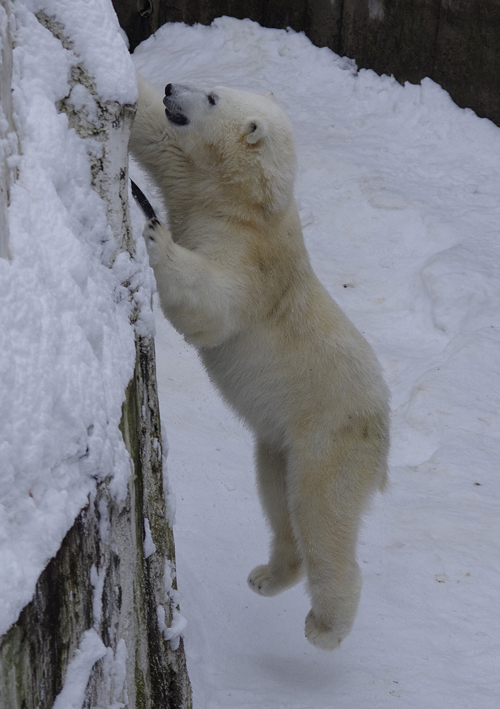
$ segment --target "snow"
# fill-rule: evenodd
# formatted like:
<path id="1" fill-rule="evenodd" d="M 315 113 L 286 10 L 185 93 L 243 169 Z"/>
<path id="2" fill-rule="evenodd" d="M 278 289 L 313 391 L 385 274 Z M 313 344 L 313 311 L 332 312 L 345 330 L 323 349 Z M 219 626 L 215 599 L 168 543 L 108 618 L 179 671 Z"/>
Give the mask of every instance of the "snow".
<path id="1" fill-rule="evenodd" d="M 130 62 L 126 52 L 126 46 L 111 0 L 86 0 L 78 2 L 67 2 L 67 0 L 24 0 L 27 7 L 36 13 L 44 13 L 49 17 L 55 17 L 68 36 L 75 54 L 85 59 L 85 66 L 95 81 L 98 94 L 103 99 L 117 101 L 121 103 L 134 103 L 138 97 L 133 75 L 130 71 Z"/>
<path id="2" fill-rule="evenodd" d="M 159 629 L 163 636 L 165 641 L 170 641 L 171 650 L 175 651 L 179 648 L 180 640 L 187 625 L 187 620 L 181 613 L 177 607 L 173 608 L 171 625 L 168 628 L 165 622 L 165 608 L 161 605 L 157 605 L 157 617 Z"/>
<path id="3" fill-rule="evenodd" d="M 57 111 L 58 102 L 70 93 L 70 69 L 82 61 L 93 65 L 101 99 L 135 101 L 136 89 L 132 64 L 107 0 L 89 0 L 83 3 L 20 1 L 8 6 L 11 14 L 11 34 L 15 43 L 13 55 L 12 98 L 17 135 L 6 137 L 19 145 L 19 155 L 13 155 L 19 177 L 11 186 L 9 260 L 0 257 L 0 519 L 0 636 L 6 631 L 32 597 L 38 577 L 100 481 L 109 476 L 114 496 L 125 498 L 131 465 L 119 428 L 123 399 L 135 365 L 134 330 L 130 323 L 132 306 L 129 291 L 123 284 L 144 274 L 145 248 L 137 248 L 137 264 L 126 254 L 116 255 L 119 249 L 107 220 L 106 205 L 91 187 L 90 146 L 69 128 L 66 115 Z M 41 10 L 59 19 L 74 46 L 66 49 L 33 14 Z M 101 54 L 117 64 L 111 85 L 106 87 L 106 62 L 100 63 Z M 139 296 L 147 301 L 150 291 L 147 276 Z"/>
<path id="4" fill-rule="evenodd" d="M 94 590 L 93 597 L 93 615 L 94 627 L 97 631 L 100 628 L 102 619 L 102 600 L 106 573 L 104 569 L 100 573 L 94 563 L 91 568 L 90 577 L 91 584 Z"/>
<path id="5" fill-rule="evenodd" d="M 176 565 L 165 566 L 165 602 L 177 604 L 171 629 L 158 619 L 174 647 L 183 634 L 197 709 L 360 709 L 386 709 L 394 701 L 409 709 L 497 709 L 500 690 L 499 420 L 500 129 L 455 106 L 446 93 L 430 80 L 404 87 L 311 44 L 302 34 L 261 28 L 253 22 L 221 18 L 212 27 L 167 25 L 135 51 L 135 65 L 159 89 L 170 81 L 229 86 L 274 93 L 294 124 L 299 161 L 296 190 L 307 245 L 320 279 L 375 348 L 393 394 L 391 490 L 375 500 L 365 521 L 359 554 L 365 580 L 360 610 L 353 632 L 331 656 L 311 648 L 303 636 L 303 620 L 309 608 L 303 585 L 268 600 L 254 595 L 245 584 L 249 570 L 266 559 L 268 539 L 253 480 L 251 437 L 215 394 L 195 354 L 172 329 L 157 309 L 157 365 L 163 423 L 170 434 L 169 479 L 165 478 L 170 520 L 176 515 Z M 9 160 L 20 171 L 11 193 L 9 259 L 0 260 L 0 636 L 31 598 L 38 577 L 103 475 L 114 474 L 114 493 L 123 496 L 131 466 L 118 427 L 125 388 L 133 371 L 134 353 L 127 280 L 140 287 L 135 302 L 141 306 L 140 333 L 152 332 L 147 310 L 151 281 L 142 266 L 146 251 L 139 239 L 135 261 L 117 252 L 103 203 L 91 187 L 88 149 L 55 106 L 69 93 L 70 67 L 84 59 L 104 100 L 135 101 L 133 69 L 109 1 L 15 0 L 11 33 L 15 36 L 13 102 L 20 152 Z M 123 707 L 127 649 L 122 639 L 114 656 L 92 629 L 84 634 L 55 707 L 80 707 L 94 662 L 102 658 L 114 708 Z M 36 11 L 57 17 L 72 41 L 67 49 L 34 17 Z M 71 102 L 95 119 L 95 100 L 77 87 L 71 91 Z M 103 577 L 93 568 L 95 623 L 100 619 Z M 141 176 L 139 183 L 161 215 L 157 194 Z M 109 539 L 109 519 L 103 504 L 100 517 L 101 535 Z M 16 141 L 2 131 L 10 155 Z M 143 219 L 137 209 L 133 216 L 138 234 Z M 180 593 L 171 588 L 176 576 Z"/>
<path id="6" fill-rule="evenodd" d="M 144 544 L 143 542 L 144 549 L 144 553 L 146 560 L 150 556 L 156 552 L 156 546 L 153 541 L 151 531 L 149 520 L 146 517 L 144 520 Z"/>
<path id="7" fill-rule="evenodd" d="M 201 709 L 359 709 L 385 709 L 389 706 L 496 709 L 500 692 L 500 581 L 499 464 L 500 128 L 454 105 L 447 93 L 427 78 L 421 85 L 399 85 L 394 79 L 356 68 L 352 62 L 311 44 L 303 34 L 261 28 L 253 22 L 221 18 L 210 27 L 167 24 L 134 51 L 137 70 L 161 90 L 168 81 L 211 86 L 221 84 L 263 93 L 272 90 L 294 125 L 299 162 L 296 190 L 307 245 L 315 268 L 323 283 L 376 350 L 393 394 L 391 489 L 375 500 L 365 521 L 359 552 L 364 581 L 360 610 L 352 633 L 330 656 L 313 649 L 303 637 L 303 620 L 310 607 L 303 585 L 272 599 L 259 598 L 246 587 L 247 572 L 266 559 L 268 539 L 253 480 L 251 437 L 216 395 L 194 352 L 165 320 L 157 307 L 157 364 L 162 417 L 170 438 L 169 476 L 177 501 L 175 536 L 182 613 L 188 621 L 184 636 L 195 706 Z M 155 190 L 137 170 L 138 183 L 161 214 Z"/>
<path id="8" fill-rule="evenodd" d="M 83 705 L 85 697 L 85 693 L 92 669 L 95 663 L 106 655 L 107 650 L 102 641 L 94 629 L 90 629 L 84 633 L 79 647 L 70 662 L 67 669 L 64 687 L 54 702 L 53 709 L 80 709 Z"/>
<path id="9" fill-rule="evenodd" d="M 129 704 L 125 685 L 126 675 L 127 651 L 125 642 L 122 638 L 118 643 L 115 655 L 111 649 L 105 646 L 95 629 L 91 629 L 84 632 L 79 646 L 69 663 L 64 681 L 64 685 L 53 705 L 53 709 L 81 709 L 87 697 L 86 692 L 93 667 L 98 660 L 103 660 L 102 676 L 109 699 L 105 709 L 123 709 Z M 126 703 L 119 701 L 123 697 Z"/>

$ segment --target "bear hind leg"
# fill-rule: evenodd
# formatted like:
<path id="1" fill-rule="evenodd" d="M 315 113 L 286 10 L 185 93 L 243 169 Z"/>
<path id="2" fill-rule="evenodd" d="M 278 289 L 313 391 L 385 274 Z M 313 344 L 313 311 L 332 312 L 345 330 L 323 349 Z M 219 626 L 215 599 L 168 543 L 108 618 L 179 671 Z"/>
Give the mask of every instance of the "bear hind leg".
<path id="1" fill-rule="evenodd" d="M 268 564 L 255 567 L 248 577 L 248 583 L 251 589 L 260 595 L 269 596 L 275 595 L 297 583 L 303 574 L 302 565 L 290 517 L 287 500 L 286 477 L 286 459 L 284 454 L 274 451 L 259 441 L 256 447 L 256 463 L 258 484 L 260 497 L 263 508 L 270 525 L 273 536 L 270 557 Z"/>
<path id="2" fill-rule="evenodd" d="M 310 643 L 323 650 L 332 650 L 339 646 L 341 641 L 348 635 L 352 627 L 359 602 L 361 587 L 361 575 L 355 556 L 355 551 L 359 520 L 356 516 L 348 515 L 343 508 L 347 501 L 339 499 L 338 503 L 333 502 L 327 493 L 321 496 L 319 487 L 313 503 L 310 497 L 302 497 L 295 506 L 296 524 L 303 554 L 312 606 L 305 623 L 305 634 Z"/>
<path id="3" fill-rule="evenodd" d="M 292 460 L 290 505 L 296 535 L 304 562 L 312 604 L 312 608 L 306 619 L 305 634 L 310 643 L 323 650 L 334 650 L 351 630 L 357 610 L 361 591 L 361 574 L 356 558 L 356 547 L 361 515 L 377 482 L 380 468 L 385 464 L 377 442 L 362 439 L 355 428 L 341 432 L 328 455 L 320 461 L 315 457 L 306 460 L 302 455 Z"/>

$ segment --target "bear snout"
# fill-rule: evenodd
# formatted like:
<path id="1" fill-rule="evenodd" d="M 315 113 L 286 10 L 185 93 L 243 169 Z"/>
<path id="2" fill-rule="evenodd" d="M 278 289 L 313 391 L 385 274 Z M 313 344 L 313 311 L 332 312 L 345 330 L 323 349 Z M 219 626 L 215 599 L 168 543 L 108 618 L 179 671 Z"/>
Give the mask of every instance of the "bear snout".
<path id="1" fill-rule="evenodd" d="M 173 96 L 175 92 L 173 89 L 173 85 L 169 83 L 165 88 L 165 96 L 163 100 L 163 103 L 165 107 L 165 114 L 170 123 L 181 126 L 189 125 L 189 119 L 183 112 L 181 108 Z"/>
<path id="2" fill-rule="evenodd" d="M 181 84 L 176 84 L 168 83 L 165 87 L 165 97 L 174 97 L 180 94 L 184 93 L 203 93 L 202 91 L 193 87 L 187 85 Z"/>

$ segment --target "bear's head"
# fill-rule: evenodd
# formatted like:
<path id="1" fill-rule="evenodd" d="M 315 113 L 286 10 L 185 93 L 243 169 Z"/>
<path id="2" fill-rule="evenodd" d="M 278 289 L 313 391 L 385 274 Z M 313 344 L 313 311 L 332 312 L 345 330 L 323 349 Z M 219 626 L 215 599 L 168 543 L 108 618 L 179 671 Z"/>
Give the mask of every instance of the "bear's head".
<path id="1" fill-rule="evenodd" d="M 249 204 L 274 211 L 285 208 L 292 198 L 296 166 L 296 161 L 291 124 L 276 103 L 271 93 L 266 96 L 220 87 L 208 91 L 180 84 L 168 84 L 165 89 L 164 103 L 166 116 L 175 134 L 178 145 L 191 162 L 212 180 L 217 182 L 221 191 L 228 197 L 233 192 L 236 200 L 245 199 Z"/>

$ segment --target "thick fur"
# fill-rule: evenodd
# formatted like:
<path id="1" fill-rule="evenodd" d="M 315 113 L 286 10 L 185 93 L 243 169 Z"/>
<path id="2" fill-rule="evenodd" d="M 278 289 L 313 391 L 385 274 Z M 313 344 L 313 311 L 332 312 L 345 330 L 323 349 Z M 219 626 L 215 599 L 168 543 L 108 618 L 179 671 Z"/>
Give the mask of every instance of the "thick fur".
<path id="1" fill-rule="evenodd" d="M 304 629 L 309 642 L 320 648 L 332 651 L 351 630 L 359 600 L 361 581 L 355 552 L 361 516 L 372 493 L 385 485 L 388 442 L 388 393 L 372 349 L 324 289 L 312 270 L 303 239 L 293 193 L 295 155 L 290 124 L 271 96 L 259 96 L 224 88 L 202 91 L 179 85 L 167 85 L 164 107 L 161 96 L 139 78 L 139 101 L 130 144 L 131 151 L 161 189 L 169 215 L 169 228 L 152 221 L 146 225 L 145 236 L 163 311 L 172 324 L 198 350 L 212 382 L 255 434 L 257 474 L 261 501 L 273 535 L 269 563 L 252 570 L 247 581 L 252 589 L 265 597 L 277 594 L 306 575 L 312 604 Z"/>

